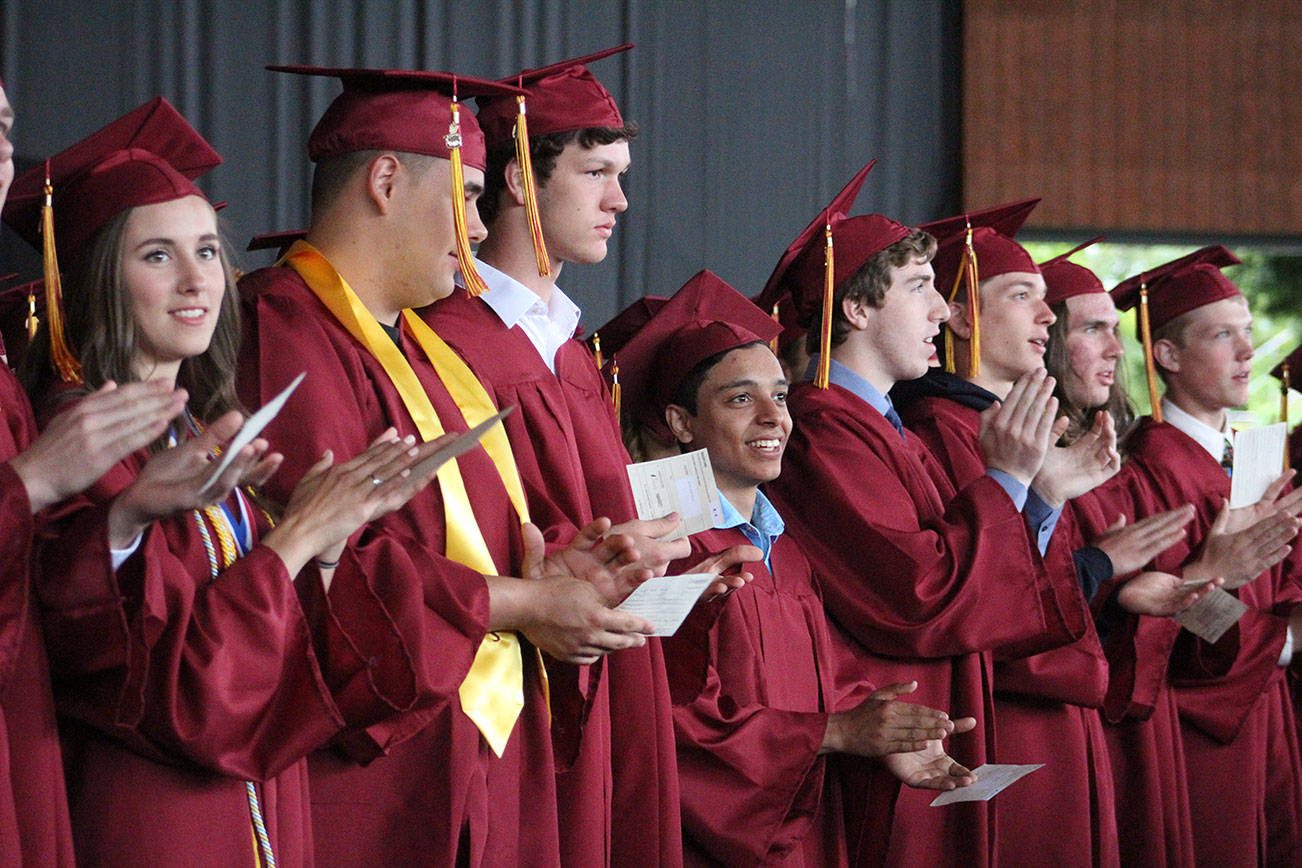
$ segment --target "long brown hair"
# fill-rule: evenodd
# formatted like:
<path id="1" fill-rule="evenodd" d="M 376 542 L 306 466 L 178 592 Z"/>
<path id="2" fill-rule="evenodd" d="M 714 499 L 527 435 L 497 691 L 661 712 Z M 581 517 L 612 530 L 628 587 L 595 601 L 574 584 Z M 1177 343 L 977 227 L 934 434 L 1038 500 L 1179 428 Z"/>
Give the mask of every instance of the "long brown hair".
<path id="1" fill-rule="evenodd" d="M 140 334 L 133 315 L 131 297 L 122 275 L 126 223 L 134 209 L 127 209 L 106 223 L 83 249 L 68 252 L 62 287 L 66 335 L 81 365 L 86 390 L 95 390 L 109 379 L 123 384 L 139 380 L 131 363 L 140 349 Z M 231 409 L 242 409 L 234 385 L 240 338 L 239 308 L 234 275 L 223 236 L 218 247 L 226 284 L 213 338 L 204 353 L 181 361 L 176 384 L 188 390 L 190 411 L 201 422 L 210 422 Z M 34 405 L 46 399 L 57 378 L 51 366 L 48 330 L 43 322 L 23 359 L 19 375 Z M 165 445 L 164 437 L 154 447 Z"/>
<path id="2" fill-rule="evenodd" d="M 1111 414 L 1115 424 L 1119 443 L 1123 443 L 1125 437 L 1131 430 L 1136 419 L 1136 413 L 1127 396 L 1125 385 L 1124 366 L 1118 361 L 1107 401 L 1102 406 L 1084 407 L 1075 404 L 1069 397 L 1064 385 L 1072 370 L 1066 341 L 1069 329 L 1069 315 L 1066 299 L 1050 306 L 1057 319 L 1049 328 L 1045 364 L 1048 374 L 1054 377 L 1057 383 L 1054 394 L 1058 398 L 1060 412 L 1069 418 L 1070 424 L 1062 440 L 1069 444 L 1090 428 L 1098 412 L 1105 410 Z"/>

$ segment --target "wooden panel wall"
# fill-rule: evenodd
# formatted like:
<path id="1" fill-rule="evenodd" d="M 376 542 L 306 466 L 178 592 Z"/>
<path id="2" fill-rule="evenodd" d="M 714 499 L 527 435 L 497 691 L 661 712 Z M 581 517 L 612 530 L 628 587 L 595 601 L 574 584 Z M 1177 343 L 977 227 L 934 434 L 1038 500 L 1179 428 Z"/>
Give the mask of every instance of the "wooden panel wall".
<path id="1" fill-rule="evenodd" d="M 963 200 L 968 208 L 1034 195 L 1045 198 L 1028 224 L 1035 227 L 1186 235 L 1252 235 L 1302 239 L 1302 4 L 1289 0 L 967 0 L 964 6 L 963 137 Z"/>

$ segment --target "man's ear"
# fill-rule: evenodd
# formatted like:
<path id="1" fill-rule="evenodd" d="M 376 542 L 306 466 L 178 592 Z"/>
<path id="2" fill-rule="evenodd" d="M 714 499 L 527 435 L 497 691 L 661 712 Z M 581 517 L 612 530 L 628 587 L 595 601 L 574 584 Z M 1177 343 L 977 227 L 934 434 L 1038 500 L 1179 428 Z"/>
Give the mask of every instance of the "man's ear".
<path id="1" fill-rule="evenodd" d="M 1156 365 L 1168 371 L 1176 372 L 1180 370 L 1179 360 L 1180 356 L 1180 348 L 1171 340 L 1163 338 L 1153 342 L 1153 355 Z"/>
<path id="2" fill-rule="evenodd" d="M 368 165 L 365 180 L 367 196 L 381 214 L 387 214 L 391 206 L 398 176 L 403 170 L 402 164 L 394 154 L 384 153 L 372 160 Z"/>
<path id="3" fill-rule="evenodd" d="M 863 330 L 867 327 L 875 309 L 868 305 L 863 300 L 846 296 L 841 300 L 841 310 L 845 319 L 852 329 Z"/>
<path id="4" fill-rule="evenodd" d="M 670 404 L 665 408 L 665 415 L 666 423 L 678 443 L 691 443 L 694 438 L 692 427 L 692 417 L 685 408 L 678 405 Z"/>
<path id="5" fill-rule="evenodd" d="M 523 207 L 526 201 L 523 171 L 516 159 L 512 158 L 505 167 L 505 185 L 517 207 Z"/>
<path id="6" fill-rule="evenodd" d="M 966 341 L 971 339 L 971 325 L 968 315 L 968 305 L 958 302 L 948 302 L 949 316 L 946 326 L 956 338 Z"/>

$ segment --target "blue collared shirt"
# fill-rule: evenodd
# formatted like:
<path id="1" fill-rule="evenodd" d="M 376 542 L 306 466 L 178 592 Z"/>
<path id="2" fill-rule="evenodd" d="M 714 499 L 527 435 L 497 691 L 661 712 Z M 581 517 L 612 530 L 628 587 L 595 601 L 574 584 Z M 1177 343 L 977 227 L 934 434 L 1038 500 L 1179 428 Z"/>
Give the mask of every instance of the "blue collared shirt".
<path id="1" fill-rule="evenodd" d="M 1027 487 L 1007 473 L 998 469 L 987 469 L 986 474 L 1000 484 L 1036 534 L 1037 546 L 1042 556 L 1046 550 L 1061 513 L 1061 508 L 1052 509 L 1032 490 L 1028 491 Z M 864 378 L 846 366 L 833 359 L 829 367 L 829 382 L 849 391 L 885 417 L 888 410 L 894 408 L 889 396 L 883 394 Z M 812 380 L 818 364 L 818 354 L 814 354 L 805 375 L 806 380 Z"/>
<path id="2" fill-rule="evenodd" d="M 785 530 L 785 522 L 762 491 L 757 490 L 755 505 L 751 516 L 748 521 L 729 500 L 721 494 L 720 499 L 723 516 L 714 526 L 719 529 L 738 528 L 748 540 L 762 551 L 764 564 L 772 572 L 770 557 L 773 545 Z"/>

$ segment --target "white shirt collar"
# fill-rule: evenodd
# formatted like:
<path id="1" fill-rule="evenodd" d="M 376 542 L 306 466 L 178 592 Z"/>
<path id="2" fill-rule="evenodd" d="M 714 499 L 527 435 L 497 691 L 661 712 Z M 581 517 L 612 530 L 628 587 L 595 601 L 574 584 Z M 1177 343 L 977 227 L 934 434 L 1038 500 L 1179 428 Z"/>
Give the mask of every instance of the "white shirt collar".
<path id="1" fill-rule="evenodd" d="M 1233 444 L 1233 435 L 1229 430 L 1219 431 L 1194 417 L 1164 397 L 1161 402 L 1163 420 L 1187 435 L 1205 449 L 1218 464 L 1222 461 L 1225 443 Z M 1228 413 L 1226 425 L 1228 430 Z"/>
<path id="2" fill-rule="evenodd" d="M 507 328 L 518 326 L 524 331 L 550 369 L 555 372 L 555 356 L 560 347 L 574 335 L 580 319 L 580 310 L 559 287 L 553 287 L 549 302 L 545 304 L 538 295 L 511 276 L 477 259 L 476 268 L 488 289 L 481 297 L 498 316 Z M 458 273 L 458 285 L 463 285 Z"/>

